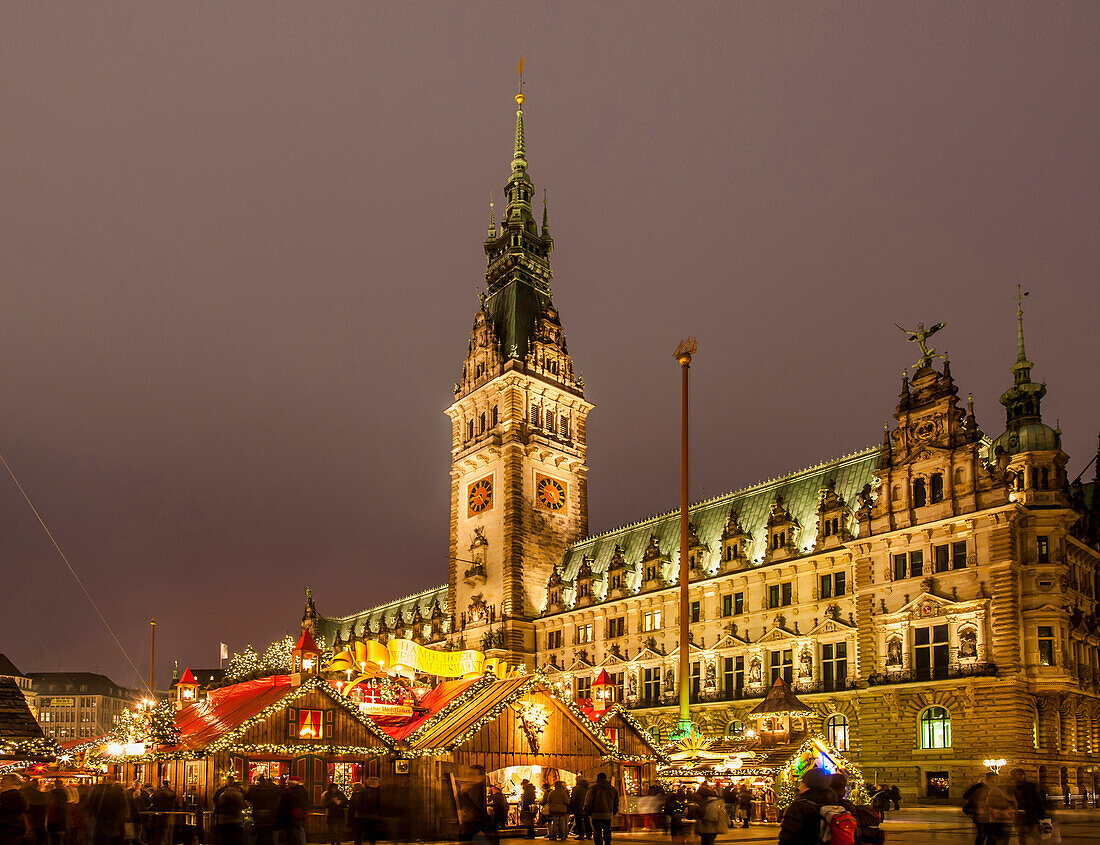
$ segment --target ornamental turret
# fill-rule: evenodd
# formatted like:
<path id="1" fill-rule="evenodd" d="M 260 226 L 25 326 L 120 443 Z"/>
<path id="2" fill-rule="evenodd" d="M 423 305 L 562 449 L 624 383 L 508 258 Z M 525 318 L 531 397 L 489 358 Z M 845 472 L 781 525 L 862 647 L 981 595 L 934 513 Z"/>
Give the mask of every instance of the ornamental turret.
<path id="1" fill-rule="evenodd" d="M 1032 382 L 1031 371 L 1034 365 L 1027 357 L 1024 336 L 1022 301 L 1029 293 L 1019 291 L 1017 297 L 1017 357 L 1011 369 L 1014 377 L 1013 385 L 1001 396 L 1000 401 L 1006 410 L 1006 430 L 991 443 L 988 455 L 989 461 L 1005 479 L 1014 500 L 1027 504 L 1052 504 L 1066 485 L 1065 468 L 1069 457 L 1062 451 L 1061 431 L 1044 423 L 1041 414 L 1041 402 L 1047 392 L 1046 384 Z"/>

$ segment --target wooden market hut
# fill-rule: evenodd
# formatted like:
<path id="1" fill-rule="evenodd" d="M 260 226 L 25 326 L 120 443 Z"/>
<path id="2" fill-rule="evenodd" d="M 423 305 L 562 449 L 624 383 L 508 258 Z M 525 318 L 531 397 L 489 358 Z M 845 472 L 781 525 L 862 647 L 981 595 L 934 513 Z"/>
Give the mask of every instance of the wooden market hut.
<path id="1" fill-rule="evenodd" d="M 210 811 L 214 793 L 229 775 L 246 784 L 262 773 L 277 781 L 283 775 L 300 779 L 316 807 L 327 780 L 350 783 L 393 770 L 393 740 L 328 681 L 318 676 L 276 675 L 210 690 L 203 701 L 181 707 L 175 715 L 179 736 L 177 744 L 146 749 L 143 753 L 114 763 L 115 774 L 126 782 L 136 779 L 151 782 L 168 779 L 182 798 L 193 792 L 198 806 Z M 320 832 L 319 820 L 312 818 L 309 833 Z"/>
<path id="2" fill-rule="evenodd" d="M 322 832 L 319 808 L 323 786 L 331 779 L 344 786 L 378 775 L 385 805 L 411 810 L 393 813 L 407 826 L 401 836 L 428 838 L 453 835 L 457 829 L 457 791 L 471 781 L 472 766 L 480 765 L 492 776 L 521 767 L 555 781 L 583 776 L 591 780 L 602 770 L 626 793 L 652 783 L 660 753 L 645 731 L 626 713 L 614 707 L 594 720 L 572 701 L 562 698 L 541 675 L 521 675 L 501 680 L 490 674 L 472 679 L 446 681 L 419 696 L 411 715 L 369 715 L 337 688 L 337 681 L 298 673 L 251 680 L 209 691 L 205 700 L 185 705 L 181 697 L 174 721 L 180 733 L 176 744 L 144 748 L 139 756 L 103 759 L 120 779 L 169 780 L 182 797 L 192 793 L 198 807 L 210 811 L 214 793 L 230 775 L 246 785 L 261 773 L 277 780 L 284 775 L 301 779 L 314 806 L 308 830 L 312 840 Z"/>
<path id="3" fill-rule="evenodd" d="M 842 771 L 847 775 L 853 797 L 859 797 L 863 782 L 861 773 L 821 736 L 810 732 L 808 718 L 814 711 L 793 693 L 780 676 L 775 681 L 764 699 L 748 714 L 754 728 L 733 736 L 710 739 L 695 736 L 680 749 L 670 754 L 670 763 L 660 770 L 659 777 L 672 781 L 696 781 L 700 778 L 725 783 L 746 783 L 755 787 L 754 818 L 773 821 L 798 791 L 798 780 L 805 768 L 816 765 L 829 772 Z"/>
<path id="4" fill-rule="evenodd" d="M 506 777 L 509 772 L 527 773 L 541 794 L 542 785 L 535 772 L 549 783 L 560 778 L 568 783 L 580 775 L 592 782 L 602 770 L 623 793 L 652 783 L 661 754 L 645 731 L 626 713 L 614 708 L 596 722 L 572 701 L 561 697 L 541 675 L 522 675 L 500 680 L 489 674 L 479 679 L 443 683 L 422 700 L 429 712 L 405 725 L 386 729 L 410 757 L 408 775 L 411 792 L 419 797 L 423 817 L 434 822 L 434 829 L 423 831 L 426 836 L 452 836 L 457 829 L 456 791 L 471 779 L 471 765 L 483 766 L 490 781 L 502 787 L 510 799 L 509 787 L 519 783 Z"/>

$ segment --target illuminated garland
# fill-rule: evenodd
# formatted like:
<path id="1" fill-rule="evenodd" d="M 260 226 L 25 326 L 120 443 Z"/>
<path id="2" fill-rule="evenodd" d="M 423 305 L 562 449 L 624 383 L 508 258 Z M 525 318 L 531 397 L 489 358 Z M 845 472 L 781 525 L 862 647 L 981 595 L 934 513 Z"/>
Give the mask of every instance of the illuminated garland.
<path id="1" fill-rule="evenodd" d="M 328 681 L 318 676 L 311 676 L 292 692 L 269 705 L 208 745 L 206 749 L 207 753 L 213 753 L 238 744 L 236 740 L 251 728 L 255 726 L 313 690 L 320 691 L 345 708 L 354 719 L 368 729 L 370 733 L 379 739 L 389 748 L 393 748 L 393 740 L 370 719 L 360 712 L 357 705 L 331 685 Z"/>
<path id="2" fill-rule="evenodd" d="M 0 739 L 0 755 L 7 756 L 20 756 L 24 757 L 37 756 L 54 756 L 59 752 L 56 740 L 50 737 L 31 737 L 22 739 Z"/>
<path id="3" fill-rule="evenodd" d="M 291 744 L 230 745 L 222 749 L 232 754 L 269 754 L 279 756 L 301 756 L 306 754 L 340 756 L 384 756 L 390 753 L 390 747 L 341 746 L 328 744 Z"/>
<path id="4" fill-rule="evenodd" d="M 616 703 L 610 708 L 605 713 L 595 724 L 602 730 L 616 714 L 640 736 L 644 744 L 648 747 L 659 762 L 667 762 L 668 757 L 659 747 L 654 744 L 651 737 L 636 718 L 631 715 L 621 704 Z M 621 762 L 650 762 L 653 758 L 643 758 L 633 759 L 636 755 L 621 755 Z"/>

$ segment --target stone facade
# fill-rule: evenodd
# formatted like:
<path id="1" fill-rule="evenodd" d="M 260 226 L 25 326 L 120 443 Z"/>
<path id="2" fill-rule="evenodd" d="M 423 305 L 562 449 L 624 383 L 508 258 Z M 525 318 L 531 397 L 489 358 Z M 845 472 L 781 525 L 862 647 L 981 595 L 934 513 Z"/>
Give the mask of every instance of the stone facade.
<path id="1" fill-rule="evenodd" d="M 923 354 L 903 386 L 881 445 L 691 506 L 689 543 L 692 716 L 699 728 L 715 736 L 735 732 L 778 674 L 816 711 L 813 726 L 861 765 L 870 779 L 898 785 L 909 798 L 956 797 L 985 770 L 984 758 L 1001 757 L 1032 772 L 1054 793 L 1100 791 L 1100 558 L 1097 484 L 1068 479 L 1060 432 L 1043 424 L 1039 406 L 1047 388 L 1031 381 L 1020 313 L 1013 386 L 1000 398 L 1006 409 L 1006 430 L 992 441 L 979 429 L 971 401 L 962 407 L 948 361 L 938 368 L 924 341 L 943 325 L 912 333 Z M 586 402 L 552 298 L 549 256 L 553 248 L 544 208 L 541 230 L 532 216 L 521 107 L 506 210 L 500 227 L 492 217 L 486 242 L 486 285 L 449 415 L 452 435 L 449 581 L 447 586 L 348 617 L 315 619 L 334 640 L 411 634 L 445 648 L 478 647 L 547 673 L 554 683 L 578 699 L 589 698 L 593 678 L 606 670 L 619 697 L 657 736 L 666 736 L 677 717 L 679 517 L 675 511 L 592 537 L 587 536 Z"/>

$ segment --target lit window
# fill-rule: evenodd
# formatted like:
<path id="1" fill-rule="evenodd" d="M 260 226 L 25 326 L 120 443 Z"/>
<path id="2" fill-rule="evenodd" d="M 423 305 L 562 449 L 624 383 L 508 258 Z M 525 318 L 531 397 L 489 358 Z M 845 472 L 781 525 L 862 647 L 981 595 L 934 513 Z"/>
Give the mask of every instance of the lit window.
<path id="1" fill-rule="evenodd" d="M 646 632 L 658 630 L 662 627 L 662 623 L 661 619 L 662 611 L 659 609 L 655 610 L 645 610 L 642 617 L 642 630 Z"/>
<path id="2" fill-rule="evenodd" d="M 834 714 L 826 719 L 826 734 L 829 744 L 833 746 L 837 751 L 844 752 L 849 750 L 849 725 L 846 716 L 839 714 Z"/>
<path id="3" fill-rule="evenodd" d="M 921 749 L 945 749 L 951 747 L 951 721 L 948 711 L 941 707 L 935 706 L 927 709 L 921 714 L 920 724 Z"/>
<path id="4" fill-rule="evenodd" d="M 577 625 L 577 632 L 576 643 L 588 643 L 592 641 L 593 626 L 591 623 Z"/>
<path id="5" fill-rule="evenodd" d="M 591 689 L 592 683 L 592 677 L 577 677 L 577 686 L 576 697 L 578 701 L 591 699 L 592 695 Z"/>
<path id="6" fill-rule="evenodd" d="M 1055 661 L 1054 647 L 1055 645 L 1054 630 L 1052 626 L 1038 626 L 1038 642 L 1040 665 L 1047 666 L 1055 666 Z"/>
<path id="7" fill-rule="evenodd" d="M 300 710 L 298 713 L 298 737 L 304 739 L 318 739 L 322 738 L 323 732 L 323 710 Z"/>

